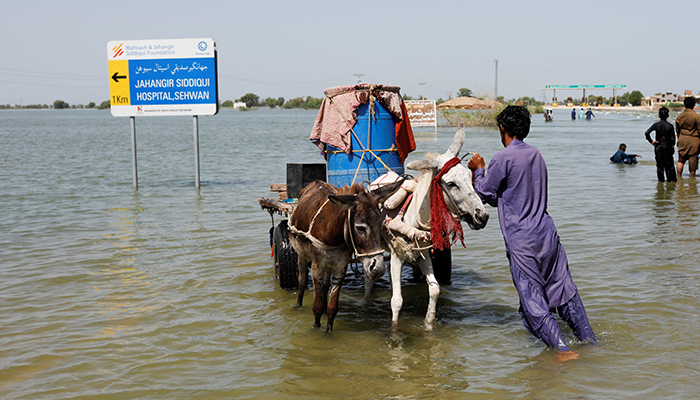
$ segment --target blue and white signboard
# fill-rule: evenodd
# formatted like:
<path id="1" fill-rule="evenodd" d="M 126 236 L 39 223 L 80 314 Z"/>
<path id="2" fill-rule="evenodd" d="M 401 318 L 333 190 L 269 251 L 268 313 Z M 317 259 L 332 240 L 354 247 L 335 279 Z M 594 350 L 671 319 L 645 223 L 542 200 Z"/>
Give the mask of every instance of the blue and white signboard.
<path id="1" fill-rule="evenodd" d="M 217 69 L 216 44 L 212 38 L 195 39 L 148 40 L 126 41 L 109 41 L 108 46 L 108 55 L 111 111 L 113 116 L 161 116 L 184 115 L 215 115 L 218 111 Z"/>

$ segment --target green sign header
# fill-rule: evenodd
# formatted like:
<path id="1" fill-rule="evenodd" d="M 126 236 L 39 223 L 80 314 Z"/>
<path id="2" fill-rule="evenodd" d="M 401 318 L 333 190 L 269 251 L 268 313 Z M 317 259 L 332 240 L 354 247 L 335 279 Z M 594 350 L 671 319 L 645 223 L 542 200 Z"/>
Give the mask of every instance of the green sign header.
<path id="1" fill-rule="evenodd" d="M 546 89 L 609 89 L 626 88 L 626 85 L 620 84 L 615 85 L 546 85 Z"/>

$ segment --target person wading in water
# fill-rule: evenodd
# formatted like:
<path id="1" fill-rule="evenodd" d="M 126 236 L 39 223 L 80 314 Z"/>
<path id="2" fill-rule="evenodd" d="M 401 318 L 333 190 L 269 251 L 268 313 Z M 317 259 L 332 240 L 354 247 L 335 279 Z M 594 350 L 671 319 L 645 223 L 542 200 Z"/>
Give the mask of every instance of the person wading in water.
<path id="1" fill-rule="evenodd" d="M 529 133 L 531 118 L 526 108 L 518 106 L 507 106 L 497 117 L 502 143 L 505 148 L 496 154 L 489 164 L 487 175 L 484 170 L 485 164 L 483 159 L 477 152 L 467 164 L 474 173 L 474 188 L 484 202 L 498 208 L 499 221 L 505 243 L 512 278 L 519 295 L 520 304 L 519 311 L 526 329 L 549 346 L 559 351 L 558 359 L 564 361 L 580 357 L 565 342 L 558 325 L 551 314 L 554 309 L 572 329 L 575 336 L 583 342 L 597 342 L 596 337 L 589 323 L 584 307 L 570 273 L 567 257 L 552 219 L 547 212 L 547 170 L 543 157 L 537 149 L 523 142 Z"/>

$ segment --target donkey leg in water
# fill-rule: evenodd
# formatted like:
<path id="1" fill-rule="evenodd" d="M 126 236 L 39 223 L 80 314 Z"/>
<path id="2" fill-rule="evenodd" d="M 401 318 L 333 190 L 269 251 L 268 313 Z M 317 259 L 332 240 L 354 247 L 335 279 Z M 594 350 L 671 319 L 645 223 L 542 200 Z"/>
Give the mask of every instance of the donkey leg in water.
<path id="1" fill-rule="evenodd" d="M 311 266 L 314 289 L 314 301 L 312 309 L 315 319 L 314 327 L 320 327 L 320 320 L 327 308 L 327 298 L 330 285 L 330 275 L 328 269 L 319 270 L 318 265 L 314 261 Z"/>
<path id="2" fill-rule="evenodd" d="M 423 258 L 419 257 L 418 264 L 422 272 L 426 277 L 426 282 L 428 286 L 429 294 L 429 301 L 428 308 L 425 319 L 425 327 L 427 331 L 432 331 L 436 316 L 436 306 L 440 291 L 440 287 L 435 277 L 429 251 L 423 251 L 425 257 Z"/>
<path id="3" fill-rule="evenodd" d="M 334 320 L 338 312 L 339 306 L 339 298 L 341 287 L 347 271 L 347 265 L 343 268 L 333 271 L 330 281 L 330 296 L 327 308 L 327 320 L 326 333 L 332 332 Z"/>
<path id="4" fill-rule="evenodd" d="M 309 260 L 304 257 L 300 254 L 298 254 L 298 283 L 299 287 L 297 303 L 294 308 L 300 308 L 302 305 L 304 294 L 308 284 L 308 274 Z"/>
<path id="5" fill-rule="evenodd" d="M 392 290 L 391 306 L 392 312 L 392 330 L 396 330 L 398 327 L 398 322 L 399 314 L 403 304 L 403 300 L 401 290 L 401 277 L 403 262 L 398 256 L 395 251 L 391 251 L 390 274 Z"/>

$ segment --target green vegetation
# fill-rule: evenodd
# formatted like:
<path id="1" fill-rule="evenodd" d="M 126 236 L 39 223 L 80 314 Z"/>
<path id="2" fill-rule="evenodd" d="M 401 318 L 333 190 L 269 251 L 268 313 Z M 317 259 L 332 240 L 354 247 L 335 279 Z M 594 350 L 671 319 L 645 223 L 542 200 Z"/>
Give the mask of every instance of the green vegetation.
<path id="1" fill-rule="evenodd" d="M 685 108 L 684 103 L 671 102 L 667 102 L 665 106 L 671 111 L 683 111 Z"/>
<path id="2" fill-rule="evenodd" d="M 56 100 L 55 102 L 54 100 L 53 107 L 55 109 L 63 109 L 70 108 L 69 104 L 62 100 Z"/>
<path id="3" fill-rule="evenodd" d="M 272 108 L 279 107 L 283 106 L 284 102 L 284 98 L 282 97 L 277 98 L 279 99 L 275 99 L 273 98 L 269 97 L 265 99 L 265 103 L 268 107 Z"/>
<path id="4" fill-rule="evenodd" d="M 252 93 L 247 93 L 235 102 L 241 102 L 245 103 L 247 108 L 253 108 L 258 106 L 259 104 L 259 97 L 256 95 Z"/>
<path id="5" fill-rule="evenodd" d="M 532 114 L 540 114 L 544 113 L 544 103 L 527 96 L 516 99 L 505 100 L 502 96 L 499 96 L 498 101 L 500 104 L 496 109 L 480 110 L 439 110 L 444 122 L 443 126 L 458 126 L 461 124 L 468 126 L 497 127 L 496 116 L 508 105 L 518 105 L 526 107 Z M 460 90 L 461 95 L 463 90 L 469 90 L 465 88 Z"/>
<path id="6" fill-rule="evenodd" d="M 473 92 L 468 88 L 460 88 L 458 91 L 458 97 L 473 97 Z"/>
<path id="7" fill-rule="evenodd" d="M 319 109 L 322 102 L 322 98 L 314 98 L 308 95 L 305 100 L 301 97 L 300 97 L 289 100 L 285 102 L 282 108 L 287 109 L 297 108 L 308 109 Z"/>
<path id="8" fill-rule="evenodd" d="M 16 105 L 4 104 L 5 105 L 0 104 L 0 109 L 69 109 L 110 109 L 110 104 L 109 100 L 103 101 L 99 106 L 95 102 L 91 102 L 86 105 L 80 104 L 74 105 L 70 105 L 66 102 L 62 100 L 56 100 L 52 105 L 42 104 Z"/>
<path id="9" fill-rule="evenodd" d="M 50 106 L 46 104 L 40 105 L 42 104 L 19 105 L 15 105 L 5 104 L 4 105 L 0 104 L 0 109 L 48 109 L 51 107 Z"/>
<path id="10" fill-rule="evenodd" d="M 637 106 L 641 105 L 641 101 L 643 97 L 643 95 L 640 91 L 636 90 L 629 93 L 628 100 L 633 106 Z"/>
<path id="11" fill-rule="evenodd" d="M 504 107 L 487 110 L 439 110 L 446 123 L 439 125 L 444 126 L 459 126 L 460 124 L 464 124 L 464 126 L 471 126 L 496 127 L 496 117 Z"/>

